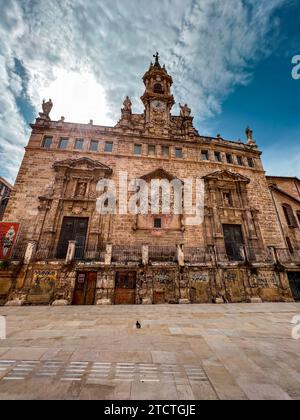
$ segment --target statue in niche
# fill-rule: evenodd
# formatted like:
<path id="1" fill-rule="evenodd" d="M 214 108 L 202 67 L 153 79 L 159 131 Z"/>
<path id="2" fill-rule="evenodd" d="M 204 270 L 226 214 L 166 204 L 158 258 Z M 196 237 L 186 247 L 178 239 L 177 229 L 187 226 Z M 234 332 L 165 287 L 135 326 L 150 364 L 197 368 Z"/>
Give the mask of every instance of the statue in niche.
<path id="1" fill-rule="evenodd" d="M 87 185 L 85 182 L 79 182 L 77 187 L 76 196 L 79 197 L 85 197 L 86 193 Z"/>
<path id="2" fill-rule="evenodd" d="M 49 99 L 49 101 L 45 102 L 47 101 L 43 100 L 42 107 L 43 112 L 39 114 L 41 118 L 45 119 L 50 120 L 50 114 L 53 107 L 53 103 L 51 99 Z"/>
<path id="3" fill-rule="evenodd" d="M 181 112 L 180 113 L 181 117 L 185 118 L 189 118 L 191 115 L 191 110 L 186 103 L 183 107 L 183 105 L 179 104 L 180 108 L 181 108 Z"/>

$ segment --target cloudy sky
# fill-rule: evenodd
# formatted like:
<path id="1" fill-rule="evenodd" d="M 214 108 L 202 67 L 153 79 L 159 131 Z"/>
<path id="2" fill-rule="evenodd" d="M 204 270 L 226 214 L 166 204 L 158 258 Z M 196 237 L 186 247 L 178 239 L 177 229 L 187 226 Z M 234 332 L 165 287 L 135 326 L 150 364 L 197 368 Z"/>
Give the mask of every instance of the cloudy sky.
<path id="1" fill-rule="evenodd" d="M 174 78 L 174 92 L 177 103 L 186 102 L 192 107 L 196 125 L 201 134 L 216 136 L 218 132 L 225 138 L 236 140 L 244 137 L 245 126 L 250 125 L 254 131 L 255 137 L 264 154 L 265 166 L 269 174 L 300 176 L 300 80 L 291 79 L 292 57 L 300 54 L 300 5 L 298 0 L 67 0 L 0 0 L 0 174 L 13 182 L 18 170 L 30 132 L 29 125 L 40 110 L 43 98 L 51 98 L 54 103 L 51 119 L 59 119 L 63 114 L 68 122 L 87 122 L 92 118 L 96 124 L 113 125 L 117 122 L 124 96 L 131 95 L 136 113 L 142 111 L 140 97 L 143 91 L 141 79 L 156 51 L 160 51 L 161 59 Z M 177 104 L 174 109 L 175 114 L 179 112 Z"/>

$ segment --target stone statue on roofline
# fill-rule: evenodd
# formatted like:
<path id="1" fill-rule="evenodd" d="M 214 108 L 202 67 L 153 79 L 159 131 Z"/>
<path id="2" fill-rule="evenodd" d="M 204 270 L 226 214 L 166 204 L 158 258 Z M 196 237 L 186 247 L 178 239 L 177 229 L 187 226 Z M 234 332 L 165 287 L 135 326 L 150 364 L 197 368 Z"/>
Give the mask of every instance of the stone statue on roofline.
<path id="1" fill-rule="evenodd" d="M 132 111 L 132 103 L 129 97 L 128 98 L 128 95 L 123 103 L 122 113 L 130 113 L 131 115 Z"/>
<path id="2" fill-rule="evenodd" d="M 181 117 L 185 118 L 189 118 L 191 115 L 191 110 L 186 103 L 183 107 L 183 105 L 179 104 L 181 110 L 180 113 Z"/>
<path id="3" fill-rule="evenodd" d="M 42 105 L 42 108 L 43 112 L 38 114 L 41 116 L 39 117 L 46 120 L 50 120 L 50 114 L 53 107 L 53 103 L 51 99 L 48 99 L 50 100 L 46 102 L 44 98 Z"/>
<path id="4" fill-rule="evenodd" d="M 247 144 L 249 146 L 257 146 L 257 145 L 254 139 L 253 138 L 253 130 L 250 129 L 249 126 L 246 128 L 246 132 Z"/>

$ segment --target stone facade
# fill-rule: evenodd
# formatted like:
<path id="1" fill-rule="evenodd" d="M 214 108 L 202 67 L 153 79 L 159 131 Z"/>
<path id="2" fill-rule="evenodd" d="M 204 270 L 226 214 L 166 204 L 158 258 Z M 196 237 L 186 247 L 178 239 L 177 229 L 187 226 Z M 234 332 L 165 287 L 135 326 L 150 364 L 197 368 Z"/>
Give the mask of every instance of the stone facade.
<path id="1" fill-rule="evenodd" d="M 144 114 L 134 114 L 128 96 L 124 102 L 120 119 L 115 127 L 95 126 L 92 121 L 87 125 L 50 120 L 52 101 L 43 104 L 43 111 L 32 126 L 32 132 L 4 220 L 21 222 L 20 244 L 29 244 L 24 262 L 7 297 L 7 301 L 25 304 L 98 304 L 133 303 L 137 304 L 278 301 L 288 301 L 293 299 L 287 275 L 288 266 L 278 259 L 276 250 L 287 248 L 261 160 L 261 155 L 250 129 L 246 129 L 246 142 L 225 140 L 220 136 L 215 138 L 202 136 L 194 127 L 191 109 L 186 105 L 180 105 L 180 115 L 174 116 L 171 111 L 175 102 L 171 90 L 173 80 L 157 57 L 144 76 L 145 92 L 141 99 L 145 108 Z M 191 226 L 187 223 L 187 214 L 151 214 L 147 215 L 101 214 L 97 211 L 97 186 L 100 179 L 114 181 L 118 192 L 126 191 L 119 175 L 127 171 L 129 181 L 138 178 L 150 183 L 156 180 L 180 181 L 184 185 L 186 179 L 203 180 L 205 187 L 204 223 Z M 128 198 L 132 198 L 133 192 L 128 192 Z"/>

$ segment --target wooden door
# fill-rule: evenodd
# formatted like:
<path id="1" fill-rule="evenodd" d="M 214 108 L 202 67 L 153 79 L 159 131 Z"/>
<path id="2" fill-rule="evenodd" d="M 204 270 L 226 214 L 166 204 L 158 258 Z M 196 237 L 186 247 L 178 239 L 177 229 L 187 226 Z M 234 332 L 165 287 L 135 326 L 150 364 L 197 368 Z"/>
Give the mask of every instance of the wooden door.
<path id="1" fill-rule="evenodd" d="M 97 280 L 97 272 L 88 272 L 86 273 L 79 273 L 77 276 L 76 283 L 73 300 L 73 305 L 94 305 Z"/>
<path id="2" fill-rule="evenodd" d="M 225 247 L 228 259 L 231 261 L 243 261 L 243 257 L 241 252 L 241 248 L 244 244 L 242 229 L 241 225 L 223 225 L 224 237 L 225 243 Z"/>
<path id="3" fill-rule="evenodd" d="M 75 259 L 79 260 L 83 259 L 84 255 L 85 246 L 88 227 L 88 223 L 89 219 L 85 218 L 65 217 L 63 220 L 60 237 L 59 243 L 57 251 L 57 259 L 64 259 L 66 258 L 69 242 L 70 241 L 76 241 L 76 246 Z"/>
<path id="4" fill-rule="evenodd" d="M 116 278 L 115 301 L 115 305 L 134 305 L 136 302 L 136 272 L 118 272 Z"/>
<path id="5" fill-rule="evenodd" d="M 156 304 L 165 304 L 166 302 L 165 296 L 165 292 L 154 292 L 153 297 L 153 303 Z"/>

